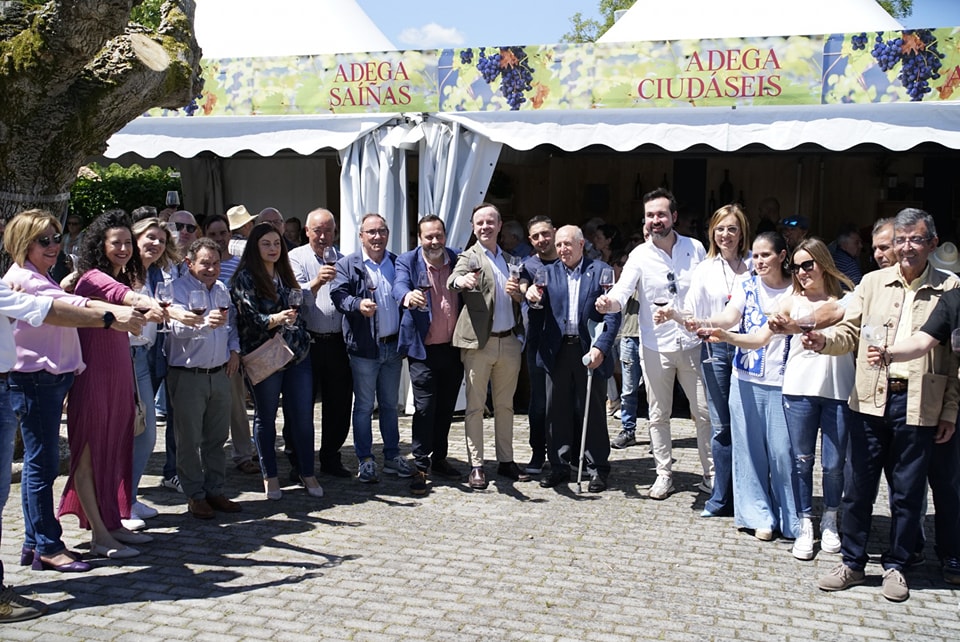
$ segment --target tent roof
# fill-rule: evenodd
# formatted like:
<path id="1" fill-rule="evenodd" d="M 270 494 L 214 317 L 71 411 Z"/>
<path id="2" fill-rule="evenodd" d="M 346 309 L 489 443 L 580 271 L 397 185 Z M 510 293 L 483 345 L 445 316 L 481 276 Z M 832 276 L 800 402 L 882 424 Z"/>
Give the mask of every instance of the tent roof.
<path id="1" fill-rule="evenodd" d="M 902 25 L 889 15 L 873 0 L 678 0 L 669 4 L 658 0 L 639 0 L 606 32 L 597 41 L 602 43 L 639 41 L 694 40 L 717 38 L 744 38 L 761 36 L 812 35 L 894 30 L 902 29 Z"/>
<path id="2" fill-rule="evenodd" d="M 339 53 L 390 51 L 397 49 L 357 4 L 355 0 L 214 0 L 196 0 L 195 28 L 198 41 L 206 59 L 223 58 L 261 57 Z"/>
<path id="3" fill-rule="evenodd" d="M 936 142 L 953 149 L 960 149 L 960 105 L 947 103 L 897 103 L 893 104 L 827 105 L 746 109 L 714 108 L 679 109 L 655 109 L 488 112 L 452 112 L 437 114 L 437 118 L 454 122 L 516 150 L 528 150 L 540 145 L 555 145 L 566 151 L 574 151 L 593 145 L 604 145 L 616 151 L 629 151 L 647 143 L 671 151 L 679 151 L 703 144 L 725 152 L 732 152 L 752 144 L 761 144 L 775 150 L 788 150 L 804 144 L 815 144 L 834 151 L 846 150 L 861 144 L 877 144 L 894 151 L 905 150 L 926 142 Z"/>

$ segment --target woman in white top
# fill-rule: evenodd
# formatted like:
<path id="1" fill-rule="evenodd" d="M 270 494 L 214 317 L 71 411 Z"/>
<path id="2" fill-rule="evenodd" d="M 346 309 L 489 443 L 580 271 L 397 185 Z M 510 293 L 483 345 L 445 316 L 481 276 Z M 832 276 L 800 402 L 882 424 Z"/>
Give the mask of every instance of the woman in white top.
<path id="1" fill-rule="evenodd" d="M 796 483 L 792 474 L 793 456 L 785 421 L 781 395 L 784 367 L 790 348 L 790 336 L 772 335 L 767 327 L 768 316 L 779 313 L 779 298 L 789 293 L 791 283 L 787 263 L 787 246 L 782 234 L 765 232 L 758 235 L 753 244 L 753 262 L 756 274 L 734 288 L 731 299 L 721 314 L 688 323 L 688 329 L 697 329 L 699 333 L 737 346 L 733 361 L 733 375 L 729 402 L 731 419 L 732 461 L 735 523 L 739 527 L 753 530 L 759 540 L 770 541 L 778 529 L 787 539 L 795 539 L 799 533 L 799 521 L 796 510 Z M 739 333 L 725 330 L 739 322 Z"/>
<path id="2" fill-rule="evenodd" d="M 736 203 L 719 208 L 710 219 L 708 227 L 709 246 L 706 259 L 698 264 L 692 273 L 689 299 L 690 309 L 697 318 L 706 318 L 721 315 L 737 288 L 750 276 L 752 261 L 748 246 L 749 224 L 741 208 Z M 713 488 L 701 514 L 702 518 L 733 514 L 732 462 L 729 399 L 734 346 L 724 342 L 703 345 L 702 375 L 707 394 L 712 430 L 711 445 L 714 467 Z M 726 329 L 735 329 L 735 322 Z"/>

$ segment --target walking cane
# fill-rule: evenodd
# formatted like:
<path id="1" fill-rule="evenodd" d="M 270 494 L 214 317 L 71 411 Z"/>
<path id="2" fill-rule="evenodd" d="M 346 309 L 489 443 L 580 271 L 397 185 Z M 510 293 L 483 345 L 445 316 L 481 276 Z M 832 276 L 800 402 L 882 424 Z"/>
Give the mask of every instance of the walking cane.
<path id="1" fill-rule="evenodd" d="M 587 368 L 587 373 L 586 396 L 584 407 L 584 413 L 582 426 L 580 450 L 577 479 L 577 493 L 582 495 L 582 475 L 585 458 L 585 450 L 586 434 L 589 412 L 591 391 L 593 380 L 594 369 Z M 587 367 L 591 360 L 589 353 L 582 357 L 582 364 Z"/>

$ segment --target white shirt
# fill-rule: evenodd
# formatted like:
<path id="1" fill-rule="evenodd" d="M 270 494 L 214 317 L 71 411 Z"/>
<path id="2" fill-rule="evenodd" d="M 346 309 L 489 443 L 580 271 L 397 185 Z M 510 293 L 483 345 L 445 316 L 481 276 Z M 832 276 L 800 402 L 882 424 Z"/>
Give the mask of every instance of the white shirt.
<path id="1" fill-rule="evenodd" d="M 755 350 L 737 348 L 734 357 L 732 374 L 735 378 L 757 384 L 775 387 L 782 387 L 787 354 L 791 350 L 801 350 L 802 346 L 790 336 L 776 334 L 767 345 Z M 759 277 L 751 277 L 735 288 L 729 305 L 741 311 L 740 332 L 744 334 L 752 334 L 767 324 L 767 318 L 763 313 L 764 301 L 779 299 L 792 290 L 790 285 L 780 289 L 768 288 Z"/>
<path id="2" fill-rule="evenodd" d="M 335 307 L 330 296 L 332 281 L 319 287 L 315 296 L 307 285 L 316 278 L 323 263 L 322 257 L 318 257 L 308 243 L 289 252 L 289 261 L 296 279 L 303 289 L 304 302 L 301 310 L 307 329 L 312 332 L 321 334 L 342 333 L 342 314 Z M 338 251 L 338 259 L 342 256 Z"/>
<path id="3" fill-rule="evenodd" d="M 581 268 L 583 263 L 582 260 L 573 268 L 568 268 L 564 265 L 566 276 L 568 295 L 568 303 L 566 325 L 564 329 L 564 335 L 579 335 L 578 324 L 579 286 L 580 286 Z"/>
<path id="4" fill-rule="evenodd" d="M 743 264 L 747 270 L 738 275 L 720 255 L 706 258 L 697 265 L 692 274 L 690 292 L 688 296 L 688 308 L 693 312 L 695 317 L 702 319 L 713 317 L 720 315 L 732 297 L 733 293 L 750 275 L 752 268 L 752 260 L 749 256 L 743 259 Z"/>
<path id="5" fill-rule="evenodd" d="M 495 280 L 494 297 L 495 297 L 493 322 L 491 332 L 499 333 L 512 330 L 515 325 L 513 309 L 513 301 L 505 290 L 509 272 L 502 250 L 497 245 L 495 254 L 484 247 L 484 254 L 490 262 Z"/>
<path id="6" fill-rule="evenodd" d="M 377 325 L 377 337 L 387 337 L 398 333 L 400 324 L 400 313 L 398 304 L 392 295 L 393 283 L 395 279 L 395 267 L 390 256 L 385 252 L 380 263 L 376 263 L 361 250 L 365 268 L 378 283 L 373 295 L 377 306 L 375 317 Z"/>
<path id="7" fill-rule="evenodd" d="M 653 297 L 658 288 L 671 288 L 675 293 L 672 304 L 679 310 L 685 307 L 693 270 L 706 257 L 705 249 L 699 241 L 675 233 L 675 243 L 670 254 L 660 249 L 651 241 L 641 244 L 631 252 L 619 279 L 607 296 L 618 301 L 622 309 L 633 292 L 638 290 L 640 339 L 643 347 L 660 352 L 674 352 L 695 347 L 701 343 L 696 335 L 685 331 L 679 324 L 669 321 L 656 326 L 653 321 Z"/>
<path id="8" fill-rule="evenodd" d="M 17 361 L 16 346 L 13 331 L 14 320 L 24 321 L 34 327 L 39 327 L 48 313 L 53 303 L 53 299 L 46 296 L 35 296 L 13 291 L 5 282 L 0 281 L 0 316 L 9 318 L 0 318 L 0 373 L 9 373 Z"/>

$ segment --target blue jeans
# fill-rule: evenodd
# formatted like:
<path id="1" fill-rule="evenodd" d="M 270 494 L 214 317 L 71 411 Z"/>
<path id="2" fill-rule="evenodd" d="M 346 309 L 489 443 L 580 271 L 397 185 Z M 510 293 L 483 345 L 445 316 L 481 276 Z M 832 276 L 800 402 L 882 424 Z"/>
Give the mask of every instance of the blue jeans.
<path id="1" fill-rule="evenodd" d="M 398 404 L 399 400 L 399 387 L 402 365 L 402 356 L 397 351 L 397 341 L 385 343 L 379 343 L 379 355 L 377 359 L 364 358 L 351 354 L 349 356 L 354 385 L 354 402 L 352 418 L 355 453 L 360 461 L 372 458 L 372 416 L 375 398 L 379 405 L 379 423 L 385 461 L 399 456 Z"/>
<path id="2" fill-rule="evenodd" d="M 536 363 L 536 352 L 528 347 L 526 354 L 530 384 L 530 392 L 528 409 L 529 431 L 529 444 L 532 452 L 531 461 L 536 462 L 541 462 L 545 460 L 547 451 L 546 390 L 546 384 L 547 378 L 545 369 Z"/>
<path id="3" fill-rule="evenodd" d="M 735 501 L 735 522 L 738 527 L 779 530 L 785 538 L 794 539 L 799 535 L 799 519 L 796 508 L 796 482 L 793 473 L 793 457 L 783 409 L 780 387 L 755 384 L 734 378 L 731 384 L 730 410 L 731 419 L 733 478 Z"/>
<path id="4" fill-rule="evenodd" d="M 2 512 L 9 494 L 11 482 L 11 473 L 14 445 L 17 423 L 13 413 L 7 379 L 0 380 L 0 536 L 2 536 Z M 2 560 L 0 560 L 0 586 L 3 586 L 3 567 Z"/>
<path id="5" fill-rule="evenodd" d="M 881 474 L 888 480 L 891 511 L 888 550 L 881 555 L 883 569 L 901 569 L 918 546 L 929 462 L 934 446 L 935 428 L 906 424 L 907 393 L 889 393 L 883 417 L 856 414 L 849 430 L 850 450 L 850 473 L 846 480 L 842 504 L 843 516 L 840 526 L 843 563 L 851 568 L 862 571 L 868 561 L 867 544 L 871 527 L 873 506 L 877 496 Z"/>
<path id="6" fill-rule="evenodd" d="M 702 363 L 702 371 L 712 429 L 711 438 L 711 448 L 714 466 L 714 484 L 711 496 L 705 504 L 704 508 L 714 515 L 729 515 L 733 513 L 734 501 L 732 469 L 732 453 L 729 404 L 732 363 L 735 347 L 726 343 L 703 345 L 702 352 L 703 360 L 710 356 L 720 361 L 709 363 Z"/>
<path id="7" fill-rule="evenodd" d="M 629 337 L 623 336 L 620 341 L 621 374 L 622 378 L 620 396 L 622 430 L 635 431 L 636 427 L 639 401 L 639 389 L 642 372 L 639 349 L 639 337 Z"/>
<path id="8" fill-rule="evenodd" d="M 264 478 L 278 477 L 275 446 L 276 440 L 276 418 L 282 393 L 284 400 L 284 420 L 290 427 L 289 434 L 293 440 L 300 474 L 304 477 L 314 477 L 314 440 L 312 374 L 310 360 L 306 357 L 299 362 L 270 376 L 252 388 L 255 407 L 253 430 Z"/>
<path id="9" fill-rule="evenodd" d="M 155 394 L 153 389 L 152 378 L 148 357 L 149 348 L 145 346 L 131 347 L 138 394 L 146 409 L 146 426 L 144 432 L 134 437 L 133 448 L 132 482 L 131 493 L 132 502 L 136 502 L 136 496 L 140 480 L 156 443 L 156 410 L 153 401 Z"/>
<path id="10" fill-rule="evenodd" d="M 74 380 L 74 373 L 57 375 L 44 371 L 26 373 L 9 373 L 10 401 L 14 415 L 20 422 L 24 446 L 24 462 L 21 483 L 21 492 L 25 531 L 24 547 L 35 549 L 42 555 L 55 555 L 66 548 L 62 540 L 62 528 L 56 516 L 53 495 L 53 484 L 59 472 L 59 439 L 63 402 Z"/>
<path id="11" fill-rule="evenodd" d="M 795 471 L 798 487 L 798 512 L 801 517 L 812 517 L 813 471 L 818 430 L 822 431 L 821 457 L 824 510 L 837 510 L 842 500 L 846 454 L 848 438 L 847 430 L 852 420 L 853 415 L 845 401 L 809 396 L 783 395 L 783 404 L 790 440 L 795 457 Z"/>

